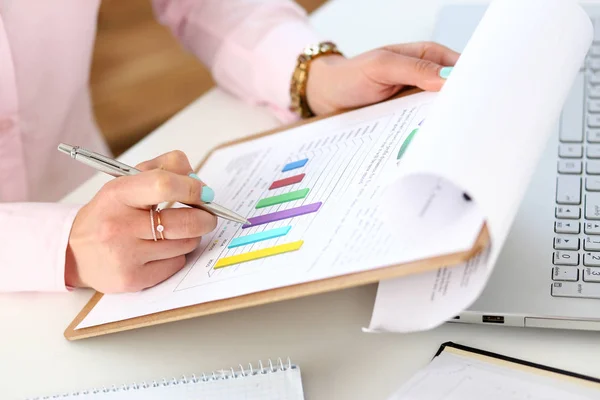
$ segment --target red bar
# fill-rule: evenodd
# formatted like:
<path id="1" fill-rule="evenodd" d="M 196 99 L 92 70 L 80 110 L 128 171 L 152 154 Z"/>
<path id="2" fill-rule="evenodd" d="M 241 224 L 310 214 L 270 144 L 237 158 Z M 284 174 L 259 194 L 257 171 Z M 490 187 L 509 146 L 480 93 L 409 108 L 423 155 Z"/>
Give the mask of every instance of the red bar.
<path id="1" fill-rule="evenodd" d="M 305 173 L 293 176 L 279 180 L 273 182 L 269 188 L 269 190 L 275 189 L 290 185 L 301 182 L 306 174 L 303 174 Z"/>

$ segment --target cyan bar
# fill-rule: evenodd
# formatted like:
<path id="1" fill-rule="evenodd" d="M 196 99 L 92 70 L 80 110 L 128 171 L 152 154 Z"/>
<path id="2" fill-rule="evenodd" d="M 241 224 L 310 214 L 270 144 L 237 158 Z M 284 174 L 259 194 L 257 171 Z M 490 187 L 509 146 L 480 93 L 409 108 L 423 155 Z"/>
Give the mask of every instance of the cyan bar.
<path id="1" fill-rule="evenodd" d="M 234 248 L 255 243 L 258 242 L 284 236 L 291 230 L 291 226 L 287 226 L 278 228 L 239 237 L 233 239 L 228 246 L 228 248 Z"/>

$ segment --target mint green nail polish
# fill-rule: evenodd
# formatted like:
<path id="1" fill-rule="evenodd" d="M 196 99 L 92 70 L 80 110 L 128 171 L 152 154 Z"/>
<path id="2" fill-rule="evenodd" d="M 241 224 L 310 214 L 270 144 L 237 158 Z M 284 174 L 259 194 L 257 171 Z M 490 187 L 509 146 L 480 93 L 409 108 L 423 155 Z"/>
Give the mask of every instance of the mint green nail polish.
<path id="1" fill-rule="evenodd" d="M 453 67 L 444 67 L 440 69 L 439 74 L 440 77 L 445 79 L 448 78 L 453 69 Z"/>
<path id="2" fill-rule="evenodd" d="M 213 189 L 207 186 L 203 186 L 202 189 L 201 196 L 201 200 L 206 203 L 210 203 L 214 200 L 215 194 Z M 201 180 L 198 175 L 194 173 L 190 173 L 188 176 L 199 181 Z"/>
<path id="3" fill-rule="evenodd" d="M 202 186 L 201 200 L 206 203 L 209 203 L 213 201 L 215 196 L 214 191 L 213 189 L 207 186 Z"/>

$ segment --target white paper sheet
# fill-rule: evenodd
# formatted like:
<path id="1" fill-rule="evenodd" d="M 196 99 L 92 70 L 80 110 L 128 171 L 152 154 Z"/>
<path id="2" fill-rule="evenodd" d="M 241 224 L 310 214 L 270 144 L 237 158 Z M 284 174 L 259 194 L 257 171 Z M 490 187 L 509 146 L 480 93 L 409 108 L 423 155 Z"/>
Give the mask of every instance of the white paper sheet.
<path id="1" fill-rule="evenodd" d="M 552 377 L 546 374 L 494 364 L 475 358 L 444 351 L 427 366 L 417 373 L 396 392 L 388 400 L 529 400 L 587 400 L 598 399 L 600 395 L 600 385 L 586 385 L 581 381 L 573 379 L 560 379 L 558 375 Z"/>
<path id="2" fill-rule="evenodd" d="M 198 174 L 216 191 L 216 202 L 250 217 L 318 202 L 323 202 L 318 212 L 245 229 L 232 222 L 220 220 L 216 230 L 203 238 L 200 247 L 188 257 L 188 264 L 181 272 L 156 287 L 133 294 L 105 295 L 77 328 L 112 322 L 175 308 L 237 296 L 278 287 L 470 249 L 482 226 L 483 217 L 473 203 L 464 200 L 461 191 L 446 183 L 434 181 L 426 182 L 417 195 L 407 199 L 406 206 L 419 212 L 420 220 L 417 225 L 399 224 L 380 217 L 380 197 L 387 178 L 394 175 L 404 162 L 397 158 L 402 145 L 427 115 L 427 110 L 436 97 L 435 93 L 421 93 L 331 118 L 252 141 L 225 148 L 214 153 Z M 218 269 L 213 268 L 220 258 L 299 240 L 305 241 L 298 251 Z M 288 235 L 250 245 L 228 249 L 232 238 L 291 225 Z M 255 209 L 258 199 L 310 187 L 307 198 L 261 209 Z M 300 173 L 306 174 L 301 183 L 269 191 L 270 182 Z M 284 164 L 303 158 L 310 159 L 304 167 L 281 173 Z"/>
<path id="3" fill-rule="evenodd" d="M 410 278 L 390 280 L 380 283 L 369 330 L 406 332 L 432 328 L 444 322 L 472 304 L 482 291 L 505 240 L 538 161 L 549 137 L 557 125 L 564 102 L 592 41 L 593 30 L 588 16 L 574 0 L 500 0 L 492 2 L 431 109 L 430 113 L 407 153 L 395 182 L 391 183 L 385 195 L 386 213 L 392 221 L 414 224 L 414 210 L 396 207 L 424 186 L 423 181 L 445 179 L 466 191 L 481 210 L 486 219 L 491 238 L 491 249 L 488 256 L 466 266 L 462 266 L 450 276 L 445 276 L 445 291 L 443 296 L 429 296 L 435 290 L 439 275 L 448 274 L 447 268 Z M 464 278 L 466 273 L 470 276 L 467 285 Z"/>
<path id="4" fill-rule="evenodd" d="M 470 249 L 486 216 L 492 235 L 492 260 L 501 245 L 527 180 L 526 172 L 533 170 L 537 148 L 541 148 L 559 110 L 591 37 L 591 27 L 579 8 L 558 0 L 502 1 L 494 7 L 459 62 L 441 94 L 423 93 L 361 109 L 216 151 L 198 173 L 217 192 L 216 202 L 249 217 L 322 201 L 319 212 L 242 230 L 236 223 L 220 220 L 215 231 L 203 238 L 200 247 L 189 256 L 186 268 L 162 284 L 139 293 L 104 296 L 76 329 L 324 278 Z M 297 251 L 215 270 L 215 263 L 221 258 L 303 239 L 304 245 Z M 290 225 L 288 235 L 238 248 L 227 248 L 232 238 Z M 309 187 L 307 198 L 261 209 L 254 209 L 258 199 Z M 304 181 L 281 189 L 268 190 L 272 181 L 305 172 Z M 372 329 L 394 329 L 397 314 L 381 313 Z M 482 287 L 490 268 L 477 268 L 471 279 L 474 294 Z M 470 298 L 453 294 L 459 285 L 446 285 L 446 295 L 451 295 L 458 311 Z M 282 165 L 307 157 L 309 161 L 303 168 L 282 173 Z M 387 283 L 381 285 L 377 305 L 390 299 L 397 306 L 397 298 L 383 296 Z M 438 302 L 410 303 L 425 310 Z M 404 153 L 400 151 L 412 133 L 414 137 Z M 463 200 L 463 189 L 471 195 L 475 201 Z M 510 29 L 503 23 L 507 15 L 512 15 Z M 386 193 L 387 202 L 382 197 L 389 183 L 397 182 Z M 520 163 L 505 162 L 511 153 Z M 518 67 L 510 66 L 515 57 L 521 59 Z M 448 314 L 452 310 L 442 307 L 439 316 Z M 472 266 L 463 270 L 463 275 L 475 271 Z M 384 214 L 385 205 L 391 212 L 391 218 Z M 433 322 L 424 320 L 422 327 L 429 327 Z"/>

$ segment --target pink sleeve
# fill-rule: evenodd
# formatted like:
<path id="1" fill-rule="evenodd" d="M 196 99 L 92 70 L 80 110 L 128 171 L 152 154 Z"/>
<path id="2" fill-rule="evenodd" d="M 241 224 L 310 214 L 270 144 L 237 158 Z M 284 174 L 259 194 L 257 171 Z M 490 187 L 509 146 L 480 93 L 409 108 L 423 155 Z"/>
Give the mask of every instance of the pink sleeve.
<path id="1" fill-rule="evenodd" d="M 290 80 L 298 55 L 305 46 L 322 40 L 309 24 L 305 11 L 293 1 L 285 0 L 153 0 L 154 10 L 160 21 L 170 27 L 174 35 L 192 52 L 211 69 L 213 77 L 219 86 L 244 100 L 254 104 L 268 105 L 281 120 L 288 121 L 295 119 L 294 115 L 288 111 Z"/>
<path id="2" fill-rule="evenodd" d="M 67 291 L 64 278 L 66 249 L 73 221 L 80 206 L 38 203 L 0 203 L 0 292 L 37 291 Z"/>

